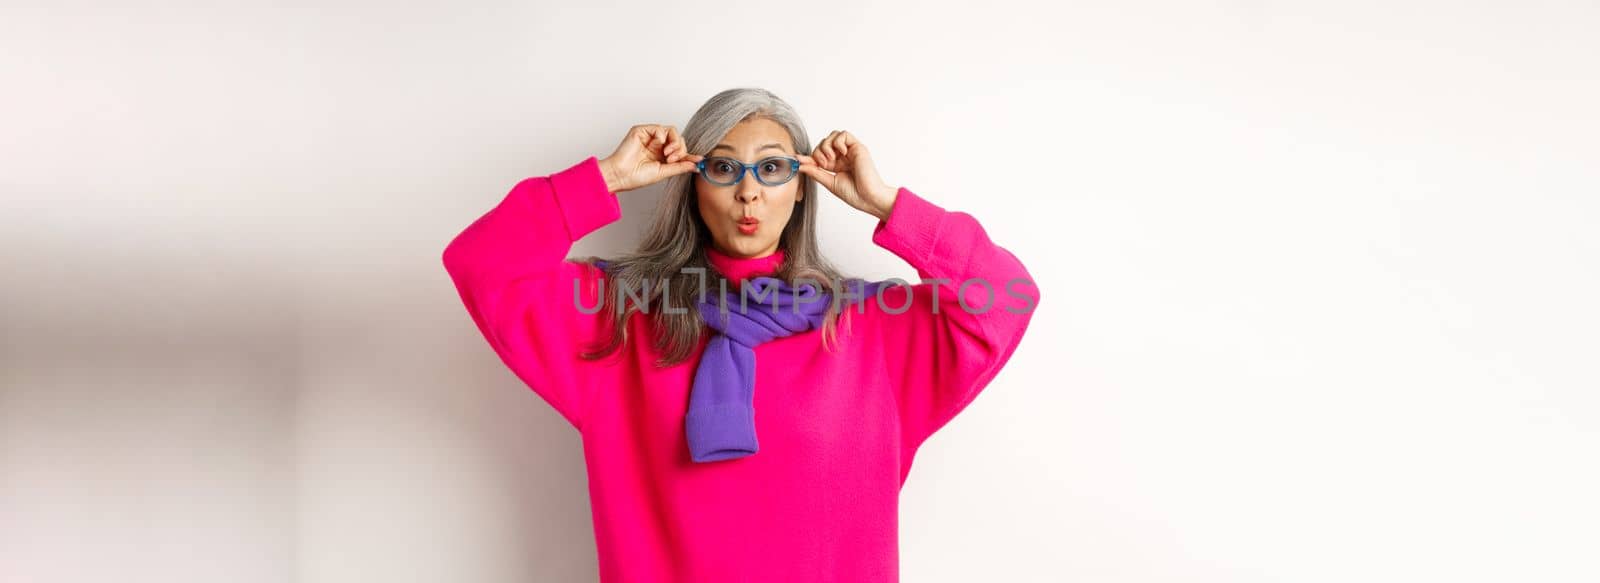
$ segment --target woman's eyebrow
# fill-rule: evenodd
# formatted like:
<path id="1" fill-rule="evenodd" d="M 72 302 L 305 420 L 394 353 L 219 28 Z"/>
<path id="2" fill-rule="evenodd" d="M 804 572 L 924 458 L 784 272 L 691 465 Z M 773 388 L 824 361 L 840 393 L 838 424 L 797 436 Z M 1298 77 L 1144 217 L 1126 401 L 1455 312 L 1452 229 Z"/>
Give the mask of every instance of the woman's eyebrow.
<path id="1" fill-rule="evenodd" d="M 781 144 L 773 143 L 761 146 L 757 151 L 759 151 L 771 148 L 787 152 L 783 149 Z M 711 151 L 715 151 L 719 149 L 726 149 L 732 151 L 735 149 L 730 145 L 724 144 L 720 144 L 711 149 Z"/>

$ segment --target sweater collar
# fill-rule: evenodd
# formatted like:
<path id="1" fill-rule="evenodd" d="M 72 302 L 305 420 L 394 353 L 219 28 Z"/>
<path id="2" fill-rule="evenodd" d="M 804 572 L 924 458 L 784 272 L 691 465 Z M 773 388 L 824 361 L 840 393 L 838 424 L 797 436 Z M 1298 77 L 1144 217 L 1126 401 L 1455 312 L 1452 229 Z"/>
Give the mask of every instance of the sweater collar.
<path id="1" fill-rule="evenodd" d="M 741 258 L 728 255 L 716 249 L 708 244 L 705 248 L 706 256 L 713 266 L 732 282 L 736 284 L 742 280 L 776 273 L 781 266 L 785 256 L 784 250 L 780 248 L 773 253 L 763 257 L 755 258 Z"/>

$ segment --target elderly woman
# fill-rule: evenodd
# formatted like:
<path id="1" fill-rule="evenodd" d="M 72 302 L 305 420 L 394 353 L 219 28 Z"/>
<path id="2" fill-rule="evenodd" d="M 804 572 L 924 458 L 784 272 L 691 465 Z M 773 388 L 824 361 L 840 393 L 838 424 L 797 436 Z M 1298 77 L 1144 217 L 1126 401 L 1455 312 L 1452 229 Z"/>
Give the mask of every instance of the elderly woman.
<path id="1" fill-rule="evenodd" d="M 635 125 L 609 157 L 586 159 L 551 175 L 526 178 L 449 244 L 442 257 L 469 314 L 504 363 L 580 432 L 587 466 L 600 578 L 602 582 L 898 581 L 898 496 L 920 445 L 966 407 L 1001 369 L 1022 338 L 1040 294 L 1020 260 L 990 240 L 974 217 L 939 206 L 880 177 L 866 145 L 847 131 L 833 131 L 813 147 L 795 110 L 767 90 L 731 89 L 713 96 L 693 115 L 682 134 L 669 125 Z M 817 249 L 818 184 L 853 208 L 878 218 L 871 240 L 915 267 L 923 283 L 846 279 Z M 665 180 L 665 196 L 637 250 L 608 260 L 566 258 L 574 241 L 620 218 L 619 195 Z"/>

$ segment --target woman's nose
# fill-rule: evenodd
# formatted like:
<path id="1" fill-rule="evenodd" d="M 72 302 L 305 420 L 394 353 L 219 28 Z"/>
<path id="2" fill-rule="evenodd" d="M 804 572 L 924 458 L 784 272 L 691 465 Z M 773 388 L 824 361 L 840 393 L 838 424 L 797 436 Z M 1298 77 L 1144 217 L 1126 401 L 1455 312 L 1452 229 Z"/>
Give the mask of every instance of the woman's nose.
<path id="1" fill-rule="evenodd" d="M 736 186 L 736 201 L 743 203 L 747 203 L 754 202 L 759 197 L 761 190 L 761 183 L 747 176 Z"/>

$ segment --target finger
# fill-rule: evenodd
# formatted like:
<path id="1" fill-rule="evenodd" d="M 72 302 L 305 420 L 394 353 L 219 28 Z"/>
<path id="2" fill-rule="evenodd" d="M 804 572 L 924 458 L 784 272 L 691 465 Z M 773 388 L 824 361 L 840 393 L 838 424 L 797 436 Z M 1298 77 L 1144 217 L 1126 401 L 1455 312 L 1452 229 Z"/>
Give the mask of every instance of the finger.
<path id="1" fill-rule="evenodd" d="M 671 164 L 665 166 L 665 176 L 672 176 L 689 173 L 696 170 L 696 161 L 682 161 Z"/>
<path id="2" fill-rule="evenodd" d="M 812 154 L 818 158 L 821 165 L 825 167 L 831 168 L 832 160 L 831 143 L 834 133 L 830 132 L 817 146 L 814 150 Z"/>
<path id="3" fill-rule="evenodd" d="M 834 174 L 828 172 L 817 166 L 802 166 L 800 172 L 819 184 L 821 184 L 831 192 L 833 191 L 834 178 Z"/>
<path id="4" fill-rule="evenodd" d="M 800 172 L 804 175 L 816 180 L 826 183 L 831 178 L 832 174 L 817 166 L 811 165 L 801 165 Z"/>
<path id="5" fill-rule="evenodd" d="M 655 135 L 651 152 L 656 159 L 665 163 L 667 157 L 666 150 L 670 144 L 668 132 L 665 127 L 658 127 L 654 133 Z"/>
<path id="6" fill-rule="evenodd" d="M 847 132 L 842 132 L 838 140 L 847 154 L 859 156 L 861 147 L 860 141 L 853 135 Z"/>
<path id="7" fill-rule="evenodd" d="M 854 136 L 852 135 L 847 138 L 847 143 L 851 159 L 856 163 L 858 163 L 870 161 L 870 153 L 866 145 Z"/>
<path id="8" fill-rule="evenodd" d="M 813 151 L 813 155 L 820 151 L 825 153 L 827 151 L 828 147 L 836 132 L 830 132 L 819 141 Z"/>
<path id="9" fill-rule="evenodd" d="M 669 162 L 677 162 L 686 152 L 685 146 L 682 138 L 675 126 L 667 126 L 668 140 L 668 145 L 667 149 Z"/>
<path id="10" fill-rule="evenodd" d="M 694 162 L 698 162 L 703 157 L 690 154 L 685 144 L 681 143 L 677 146 L 677 151 L 678 161 L 684 161 L 686 160 Z"/>

